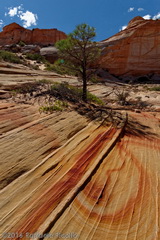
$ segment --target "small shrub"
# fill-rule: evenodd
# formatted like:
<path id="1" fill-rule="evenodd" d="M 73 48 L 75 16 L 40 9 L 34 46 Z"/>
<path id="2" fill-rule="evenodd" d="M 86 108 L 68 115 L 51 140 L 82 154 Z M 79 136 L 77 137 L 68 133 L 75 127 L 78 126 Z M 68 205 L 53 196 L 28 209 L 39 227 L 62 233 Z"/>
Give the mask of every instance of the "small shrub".
<path id="1" fill-rule="evenodd" d="M 59 83 L 55 82 L 51 87 L 51 94 L 52 94 L 57 97 L 61 99 L 67 99 L 69 101 L 73 102 L 77 102 L 81 101 L 83 92 L 83 90 L 84 89 L 73 86 L 72 86 L 67 83 Z M 88 101 L 96 103 L 100 105 L 104 104 L 103 103 L 103 101 L 94 95 L 89 92 L 87 92 L 87 97 Z"/>
<path id="2" fill-rule="evenodd" d="M 48 112 L 52 113 L 54 111 L 62 111 L 62 108 L 56 105 L 51 105 L 49 106 L 41 106 L 39 109 L 40 112 L 48 113 Z"/>
<path id="3" fill-rule="evenodd" d="M 99 81 L 99 80 L 98 76 L 94 75 L 88 80 L 93 83 L 98 83 Z"/>
<path id="4" fill-rule="evenodd" d="M 27 59 L 32 60 L 39 62 L 45 63 L 46 61 L 44 57 L 37 53 L 32 54 L 34 53 L 27 53 L 26 56 Z"/>
<path id="5" fill-rule="evenodd" d="M 0 60 L 2 60 L 13 63 L 17 63 L 17 64 L 21 63 L 21 61 L 19 57 L 15 54 L 14 53 L 2 50 L 0 50 Z"/>
<path id="6" fill-rule="evenodd" d="M 89 92 L 87 92 L 87 96 L 88 100 L 89 100 L 93 102 L 98 104 L 99 105 L 104 105 L 104 102 L 99 98 L 93 94 L 92 94 Z"/>
<path id="7" fill-rule="evenodd" d="M 148 89 L 148 90 L 153 91 L 160 91 L 160 86 L 157 86 L 153 87 Z"/>
<path id="8" fill-rule="evenodd" d="M 44 84 L 51 84 L 53 82 L 51 80 L 47 79 L 42 79 L 37 82 L 43 85 Z"/>
<path id="9" fill-rule="evenodd" d="M 56 100 L 54 104 L 55 105 L 41 106 L 39 109 L 39 111 L 42 112 L 49 113 L 47 112 L 51 113 L 55 111 L 63 111 L 64 109 L 64 108 L 68 107 L 68 103 L 58 100 Z"/>
<path id="10" fill-rule="evenodd" d="M 55 71 L 55 69 L 53 65 L 54 64 L 46 63 L 45 68 L 46 71 Z"/>
<path id="11" fill-rule="evenodd" d="M 21 41 L 17 44 L 21 47 L 24 47 L 26 45 L 25 42 Z"/>
<path id="12" fill-rule="evenodd" d="M 115 94 L 117 97 L 118 102 L 122 105 L 126 105 L 127 101 L 128 96 L 129 98 L 129 93 L 123 89 L 122 91 L 117 90 L 116 89 Z"/>
<path id="13" fill-rule="evenodd" d="M 56 99 L 55 104 L 56 106 L 63 107 L 68 107 L 68 103 L 63 101 L 57 100 Z"/>
<path id="14" fill-rule="evenodd" d="M 39 66 L 38 65 L 34 65 L 31 67 L 35 70 L 39 70 Z"/>
<path id="15" fill-rule="evenodd" d="M 63 68 L 64 64 L 63 60 L 59 59 L 58 60 L 54 62 L 54 64 L 47 63 L 46 66 L 45 70 L 49 71 L 53 71 L 59 74 L 64 75 L 68 75 L 75 76 L 76 74 L 77 73 L 73 70 L 70 70 L 72 69 L 66 67 L 66 65 L 65 63 L 65 68 L 64 66 Z"/>
<path id="16" fill-rule="evenodd" d="M 11 92 L 15 93 L 13 94 L 20 93 L 22 94 L 31 93 L 37 90 L 37 88 L 41 85 L 40 83 L 35 81 L 35 82 L 26 83 L 17 88 L 13 89 Z"/>

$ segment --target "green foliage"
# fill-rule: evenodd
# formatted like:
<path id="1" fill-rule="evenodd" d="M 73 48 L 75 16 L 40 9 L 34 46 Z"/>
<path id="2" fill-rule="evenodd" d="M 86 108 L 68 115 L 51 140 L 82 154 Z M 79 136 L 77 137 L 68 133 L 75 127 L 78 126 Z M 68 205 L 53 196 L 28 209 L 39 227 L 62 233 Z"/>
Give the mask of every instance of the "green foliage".
<path id="1" fill-rule="evenodd" d="M 60 59 L 58 59 L 58 60 L 54 62 L 54 64 L 47 63 L 46 66 L 45 70 L 52 71 L 53 71 L 59 74 L 64 75 L 68 75 L 72 76 L 71 75 L 75 76 L 76 75 L 76 71 L 72 70 L 69 65 L 67 68 L 67 62 L 64 66 L 64 62 Z"/>
<path id="2" fill-rule="evenodd" d="M 90 77 L 89 80 L 90 82 L 94 83 L 98 83 L 99 82 L 99 78 L 95 75 L 94 75 Z"/>
<path id="3" fill-rule="evenodd" d="M 87 97 L 89 101 L 90 99 L 90 101 L 98 104 L 99 105 L 104 105 L 104 102 L 99 98 L 93 94 L 92 94 L 89 92 L 87 92 Z"/>
<path id="4" fill-rule="evenodd" d="M 160 86 L 157 86 L 153 87 L 148 89 L 148 90 L 153 91 L 160 91 Z"/>
<path id="5" fill-rule="evenodd" d="M 42 80 L 38 80 L 38 83 L 43 85 L 44 84 L 51 84 L 53 82 L 51 80 L 47 79 L 40 79 Z"/>
<path id="6" fill-rule="evenodd" d="M 35 70 L 39 70 L 39 66 L 37 65 L 32 65 L 32 68 Z"/>
<path id="7" fill-rule="evenodd" d="M 44 57 L 37 53 L 27 53 L 26 56 L 27 59 L 32 60 L 39 62 L 45 63 L 46 61 Z"/>
<path id="8" fill-rule="evenodd" d="M 58 106 L 52 105 L 48 105 L 50 106 L 42 106 L 39 108 L 39 112 L 43 112 L 48 113 L 48 112 L 52 113 L 54 111 L 62 111 L 62 108 Z"/>
<path id="9" fill-rule="evenodd" d="M 26 45 L 25 42 L 21 41 L 18 43 L 19 46 L 24 47 Z"/>
<path id="10" fill-rule="evenodd" d="M 14 53 L 2 50 L 0 50 L 0 60 L 2 60 L 13 63 L 17 63 L 17 64 L 21 63 L 21 61 L 19 57 L 15 54 Z"/>
<path id="11" fill-rule="evenodd" d="M 57 42 L 56 45 L 59 51 L 59 56 L 63 61 L 63 63 L 59 66 L 63 68 L 69 69 L 75 72 L 75 74 L 76 74 L 82 78 L 83 82 L 83 93 L 82 97 L 84 101 L 87 101 L 87 80 L 89 79 L 91 72 L 90 70 L 93 63 L 100 55 L 100 50 L 95 42 L 91 42 L 96 35 L 95 30 L 96 29 L 86 24 L 81 24 L 76 27 L 76 28 L 72 33 L 68 35 L 67 39 Z"/>
<path id="12" fill-rule="evenodd" d="M 53 105 L 41 106 L 39 109 L 40 113 L 41 112 L 49 113 L 47 112 L 51 113 L 55 111 L 63 111 L 65 107 L 66 109 L 68 106 L 69 105 L 65 102 L 58 100 L 57 99 Z"/>
<path id="13" fill-rule="evenodd" d="M 48 71 L 55 71 L 54 65 L 50 63 L 47 62 L 45 65 L 45 70 Z"/>
<path id="14" fill-rule="evenodd" d="M 65 99 L 72 102 L 78 102 L 82 99 L 83 91 L 83 90 L 84 89 L 73 86 L 72 86 L 67 83 L 59 83 L 55 82 L 51 87 L 51 91 L 50 89 L 52 95 L 61 99 Z M 103 105 L 103 101 L 94 95 L 87 91 L 87 100 L 91 102 L 97 103 L 99 105 Z"/>

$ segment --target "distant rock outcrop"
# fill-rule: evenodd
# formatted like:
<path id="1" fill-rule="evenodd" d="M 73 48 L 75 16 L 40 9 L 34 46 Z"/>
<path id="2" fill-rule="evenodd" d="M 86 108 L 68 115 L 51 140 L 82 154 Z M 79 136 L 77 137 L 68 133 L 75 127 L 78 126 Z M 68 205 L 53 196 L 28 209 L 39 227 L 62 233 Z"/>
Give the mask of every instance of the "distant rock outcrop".
<path id="1" fill-rule="evenodd" d="M 110 38 L 99 43 L 102 48 L 102 55 L 99 62 L 101 67 L 108 70 L 110 74 L 113 74 L 119 76 L 137 76 L 148 75 L 152 78 L 154 73 L 156 76 L 160 74 L 160 20 L 146 20 L 141 17 L 134 17 L 129 23 L 126 29 L 113 36 Z"/>
<path id="2" fill-rule="evenodd" d="M 40 54 L 46 58 L 50 63 L 54 63 L 54 61 L 58 59 L 58 49 L 55 47 L 45 47 L 40 49 Z"/>
<path id="3" fill-rule="evenodd" d="M 32 30 L 26 29 L 16 23 L 12 23 L 4 27 L 2 32 L 0 32 L 0 45 L 5 45 L 16 44 L 20 42 L 21 41 L 25 43 L 26 44 L 33 44 L 45 46 L 48 45 L 52 45 L 56 42 L 62 39 L 64 39 L 66 38 L 66 34 L 63 32 L 56 29 L 39 29 L 37 28 Z"/>

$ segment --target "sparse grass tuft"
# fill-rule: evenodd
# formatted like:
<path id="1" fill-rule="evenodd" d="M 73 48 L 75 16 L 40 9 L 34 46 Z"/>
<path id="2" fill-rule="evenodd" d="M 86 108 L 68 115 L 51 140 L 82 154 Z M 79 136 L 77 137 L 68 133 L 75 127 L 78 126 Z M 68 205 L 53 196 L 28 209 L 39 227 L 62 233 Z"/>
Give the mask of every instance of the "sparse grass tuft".
<path id="1" fill-rule="evenodd" d="M 117 97 L 118 103 L 122 105 L 126 105 L 127 101 L 128 96 L 129 98 L 129 93 L 125 90 L 123 89 L 122 91 L 116 90 L 114 92 Z"/>
<path id="2" fill-rule="evenodd" d="M 68 107 L 68 103 L 64 102 L 65 101 L 56 100 L 54 104 L 53 105 L 41 106 L 39 109 L 40 114 L 42 112 L 47 113 L 51 113 L 55 111 L 62 111 L 66 108 Z"/>

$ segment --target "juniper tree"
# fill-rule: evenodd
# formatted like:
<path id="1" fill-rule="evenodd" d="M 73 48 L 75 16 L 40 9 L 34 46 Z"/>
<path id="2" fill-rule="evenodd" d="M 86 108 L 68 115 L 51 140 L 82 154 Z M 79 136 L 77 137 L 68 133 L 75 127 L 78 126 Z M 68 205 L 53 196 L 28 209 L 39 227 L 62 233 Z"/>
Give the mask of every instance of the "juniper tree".
<path id="1" fill-rule="evenodd" d="M 98 47 L 96 42 L 93 42 L 94 37 L 96 36 L 95 29 L 94 27 L 90 27 L 90 26 L 84 23 L 84 24 L 77 25 L 74 31 L 68 35 L 67 39 L 63 40 L 61 40 L 55 44 L 59 51 L 59 57 L 62 59 L 61 64 L 63 68 L 67 68 L 70 69 L 78 74 L 81 78 L 83 82 L 83 94 L 82 98 L 86 103 L 87 99 L 87 81 L 89 78 L 93 70 L 94 61 L 98 58 L 100 54 L 100 50 Z"/>

